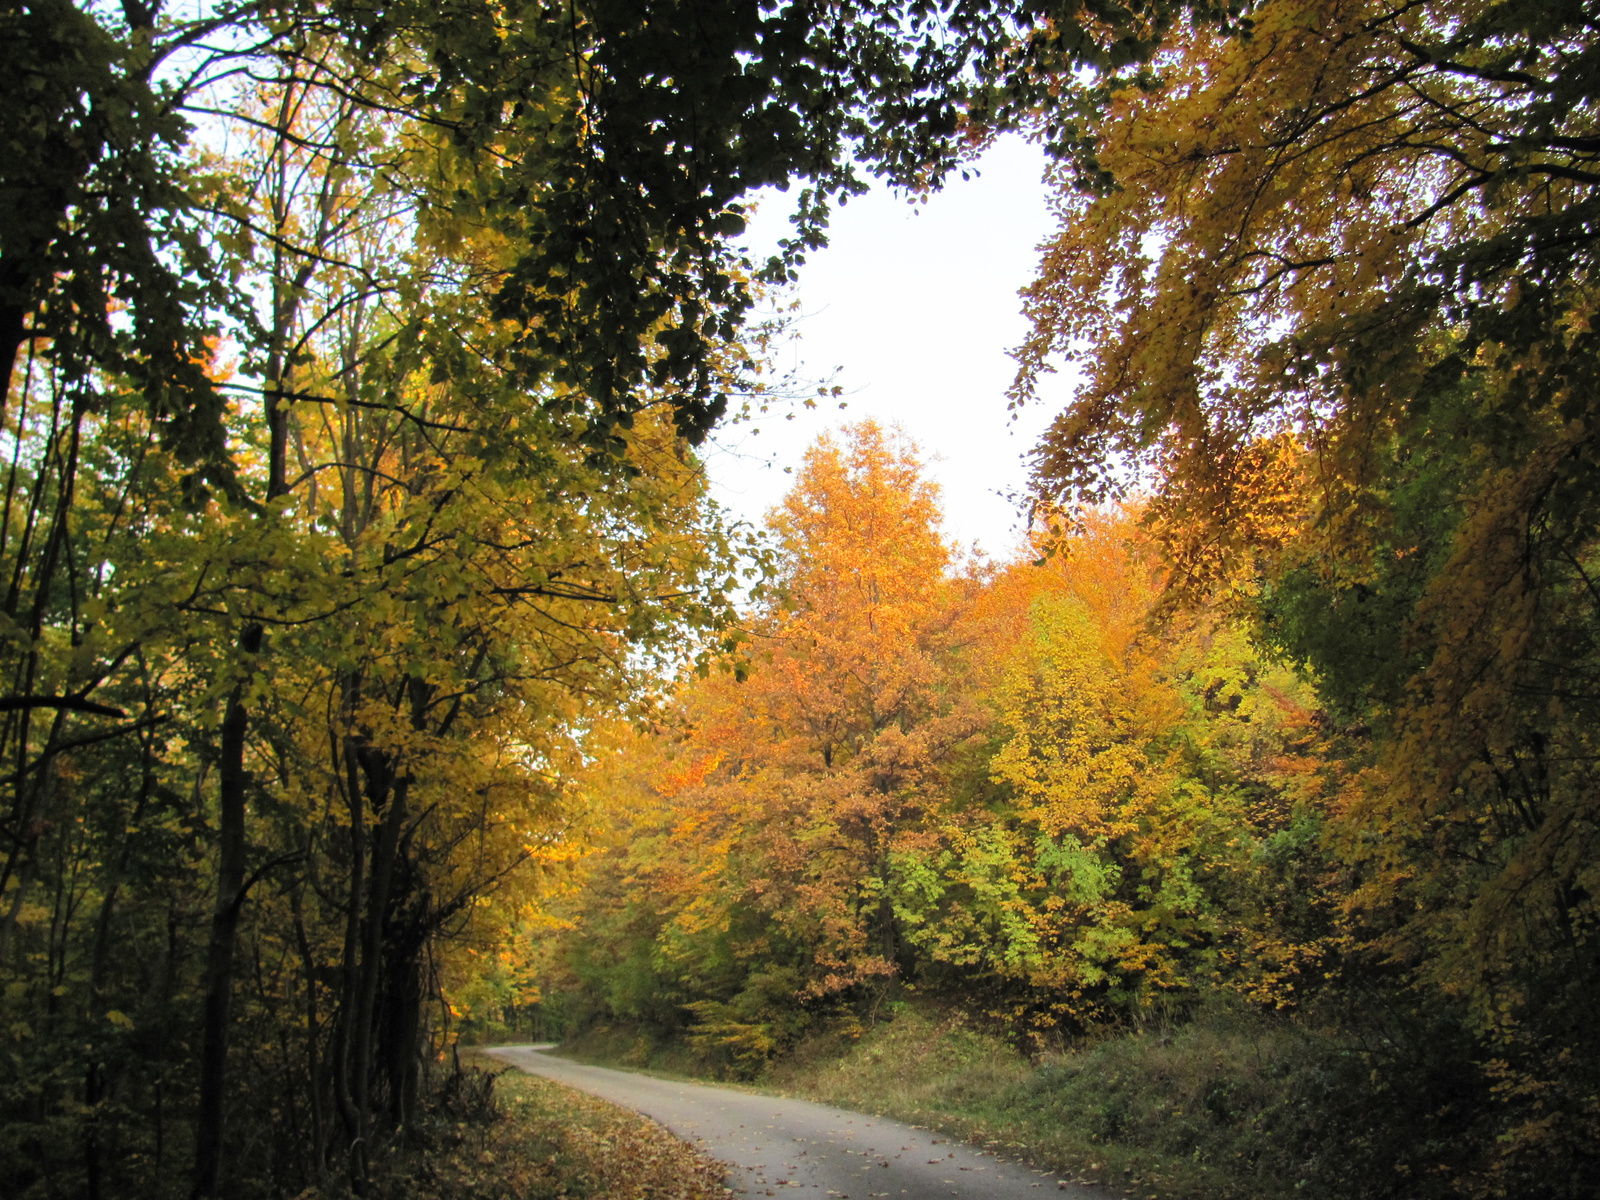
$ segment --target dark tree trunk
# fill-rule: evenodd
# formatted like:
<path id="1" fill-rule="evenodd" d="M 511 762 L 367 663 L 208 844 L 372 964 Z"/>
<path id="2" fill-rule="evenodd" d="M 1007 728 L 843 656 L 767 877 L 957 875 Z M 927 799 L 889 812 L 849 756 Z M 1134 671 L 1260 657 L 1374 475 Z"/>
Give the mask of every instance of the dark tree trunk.
<path id="1" fill-rule="evenodd" d="M 351 824 L 350 873 L 341 968 L 341 994 L 337 1019 L 333 1069 L 335 1101 L 344 1129 L 348 1154 L 347 1172 L 353 1182 L 365 1178 L 365 1151 L 353 1077 L 355 1062 L 355 1017 L 360 989 L 359 960 L 367 846 L 364 795 L 357 767 L 358 751 L 354 737 L 344 739 L 344 773 Z M 346 682 L 346 694 L 353 693 L 354 685 Z"/>
<path id="2" fill-rule="evenodd" d="M 3 372 L 4 390 L 0 390 L 0 417 L 4 416 L 3 407 L 10 397 L 17 359 L 26 338 L 27 311 L 19 305 L 0 303 L 0 368 Z M 0 265 L 0 280 L 5 276 L 4 268 Z"/>
<path id="3" fill-rule="evenodd" d="M 246 854 L 246 793 L 248 777 L 244 761 L 249 716 L 245 698 L 246 685 L 240 682 L 229 696 L 221 729 L 219 778 L 218 881 L 204 980 L 204 1009 L 199 1075 L 199 1101 L 192 1196 L 198 1200 L 218 1195 L 225 1127 L 226 1069 L 230 1025 L 234 953 L 244 897 Z M 241 650 L 250 655 L 260 652 L 262 627 L 249 626 L 240 638 Z"/>
<path id="4" fill-rule="evenodd" d="M 415 1123 L 421 1034 L 422 984 L 422 956 L 429 934 L 429 906 L 426 894 L 421 890 L 415 869 L 403 845 L 397 864 L 396 882 L 391 891 L 391 923 L 381 1000 L 382 1004 L 380 1052 L 387 1118 L 394 1128 L 409 1134 Z"/>
<path id="5" fill-rule="evenodd" d="M 372 1085 L 374 1073 L 374 1035 L 379 985 L 384 973 L 384 938 L 401 832 L 406 818 L 409 780 L 402 776 L 392 782 L 388 805 L 373 849 L 370 887 L 361 968 L 361 984 L 355 1027 L 356 1034 L 354 1071 L 362 1139 L 369 1144 L 373 1133 Z M 386 757 L 381 769 L 386 775 L 390 769 Z"/>

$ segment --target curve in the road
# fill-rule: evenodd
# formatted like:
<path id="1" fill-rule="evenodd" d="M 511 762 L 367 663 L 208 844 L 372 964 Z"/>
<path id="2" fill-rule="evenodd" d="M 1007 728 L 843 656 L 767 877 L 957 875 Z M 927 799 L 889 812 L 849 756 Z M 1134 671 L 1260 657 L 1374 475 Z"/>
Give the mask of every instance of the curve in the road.
<path id="1" fill-rule="evenodd" d="M 541 1052 L 548 1047 L 508 1046 L 487 1051 L 506 1063 L 639 1111 L 714 1157 L 733 1165 L 728 1184 L 736 1195 L 747 1197 L 792 1196 L 796 1200 L 951 1200 L 1039 1200 L 1047 1194 L 1063 1200 L 1111 1200 L 1111 1192 L 1081 1186 L 914 1126 L 799 1100 L 770 1097 L 715 1086 L 667 1080 L 572 1062 Z"/>

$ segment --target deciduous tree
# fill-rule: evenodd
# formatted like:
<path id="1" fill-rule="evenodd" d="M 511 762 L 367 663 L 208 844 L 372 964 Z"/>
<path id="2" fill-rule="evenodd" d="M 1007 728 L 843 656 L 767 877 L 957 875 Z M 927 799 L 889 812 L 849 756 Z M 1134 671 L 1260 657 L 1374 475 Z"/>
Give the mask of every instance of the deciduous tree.
<path id="1" fill-rule="evenodd" d="M 1565 1189 L 1589 1188 L 1595 1079 L 1562 1064 L 1593 1060 L 1587 929 L 1592 920 L 1589 655 L 1595 614 L 1589 581 L 1596 542 L 1593 324 L 1595 21 L 1587 8 L 1448 2 L 1406 5 L 1265 3 L 1251 13 L 1248 37 L 1201 30 L 1168 40 L 1141 86 L 1124 88 L 1083 131 L 1104 174 L 1099 188 L 1081 189 L 1062 171 L 1058 202 L 1063 221 L 1029 297 L 1036 330 L 1023 351 L 1022 397 L 1058 351 L 1087 358 L 1089 381 L 1047 436 L 1036 463 L 1042 495 L 1101 498 L 1144 466 L 1180 584 L 1199 595 L 1222 584 L 1261 608 L 1285 649 L 1315 666 L 1331 707 L 1375 736 L 1371 771 L 1349 792 L 1343 847 L 1368 880 L 1361 894 L 1379 946 L 1411 971 L 1427 1004 L 1453 1006 L 1502 1071 L 1503 1169 L 1531 1181 L 1535 1162 L 1559 1147 Z"/>

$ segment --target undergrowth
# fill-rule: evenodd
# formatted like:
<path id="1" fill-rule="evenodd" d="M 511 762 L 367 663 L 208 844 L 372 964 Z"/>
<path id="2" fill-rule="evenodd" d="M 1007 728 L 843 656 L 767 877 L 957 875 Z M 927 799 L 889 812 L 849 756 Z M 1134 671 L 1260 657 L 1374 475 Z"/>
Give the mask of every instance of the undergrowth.
<path id="1" fill-rule="evenodd" d="M 684 1040 L 676 1032 L 628 1023 L 598 1023 L 564 1039 L 555 1053 L 578 1061 L 684 1079 L 712 1079 L 721 1082 L 733 1081 L 740 1076 L 721 1057 L 708 1054 Z"/>
<path id="2" fill-rule="evenodd" d="M 1088 1040 L 1067 1051 L 1031 1061 L 1000 1038 L 975 1027 L 959 1013 L 906 1006 L 851 1045 L 807 1044 L 771 1066 L 761 1082 L 786 1093 L 928 1125 L 1004 1150 L 1081 1181 L 1099 1183 L 1131 1196 L 1258 1200 L 1452 1196 L 1462 1163 L 1450 1161 L 1450 1147 L 1464 1140 L 1453 1105 L 1464 1100 L 1464 1082 L 1395 1064 L 1392 1045 L 1383 1071 L 1373 1069 L 1381 1056 L 1348 1033 L 1218 1002 L 1180 1023 Z"/>
<path id="3" fill-rule="evenodd" d="M 903 1003 L 857 1037 L 814 1036 L 770 1064 L 754 1083 L 764 1089 L 928 1126 L 1073 1178 L 1143 1200 L 1260 1200 L 1442 1197 L 1452 1195 L 1453 1165 L 1444 1157 L 1450 1126 L 1448 1106 L 1456 1083 L 1389 1069 L 1381 1077 L 1406 1079 L 1402 1089 L 1381 1083 L 1372 1052 L 1345 1032 L 1218 1002 L 1178 1023 L 1085 1040 L 1067 1051 L 1032 1059 L 957 1010 Z M 626 1028 L 610 1028 L 567 1044 L 573 1057 L 681 1076 L 717 1076 L 720 1067 L 679 1043 Z"/>

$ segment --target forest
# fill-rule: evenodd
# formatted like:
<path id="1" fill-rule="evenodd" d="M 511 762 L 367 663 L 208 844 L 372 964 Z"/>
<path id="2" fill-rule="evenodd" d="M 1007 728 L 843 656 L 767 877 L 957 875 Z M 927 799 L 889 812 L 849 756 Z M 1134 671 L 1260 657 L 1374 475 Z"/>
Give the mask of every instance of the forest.
<path id="1" fill-rule="evenodd" d="M 506 1195 L 429 1168 L 494 1102 L 460 1052 L 473 1039 L 619 1028 L 689 1047 L 709 1071 L 751 1079 L 818 1042 L 849 1043 L 909 1006 L 950 1013 L 1046 1067 L 1081 1048 L 1167 1045 L 1224 1018 L 1279 1038 L 1285 1126 L 1216 1093 L 1212 1123 L 1258 1130 L 1239 1194 L 1577 1200 L 1600 1180 L 1600 334 L 1600 11 L 1591 0 L 313 0 L 8 0 L 0 12 L 0 459 L 0 1195 L 21 1199 Z M 923 195 L 1008 134 L 1043 147 L 1055 228 L 1020 299 L 1029 323 L 1009 403 L 1040 405 L 1045 378 L 1070 369 L 1080 383 L 1019 472 L 1030 545 L 998 562 L 960 553 L 942 533 L 938 491 L 905 433 L 857 421 L 816 442 L 763 529 L 739 523 L 710 498 L 706 439 L 816 393 L 775 369 L 779 302 L 841 203 L 875 185 Z M 753 203 L 786 205 L 790 234 L 761 261 L 741 241 Z M 1005 397 L 957 397 L 976 420 L 1004 420 Z"/>

